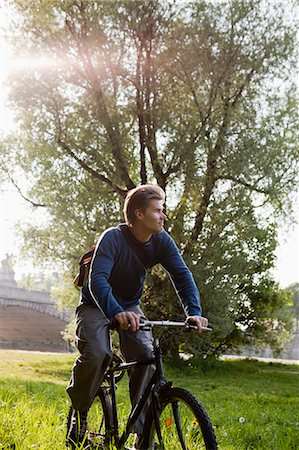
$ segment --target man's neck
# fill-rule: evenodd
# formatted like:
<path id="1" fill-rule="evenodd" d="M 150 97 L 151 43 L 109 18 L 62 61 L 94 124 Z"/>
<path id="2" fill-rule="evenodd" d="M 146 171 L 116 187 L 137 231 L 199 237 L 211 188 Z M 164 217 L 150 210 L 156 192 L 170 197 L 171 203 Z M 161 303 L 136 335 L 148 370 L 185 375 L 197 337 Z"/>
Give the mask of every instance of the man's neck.
<path id="1" fill-rule="evenodd" d="M 134 225 L 129 226 L 129 229 L 135 238 L 137 240 L 142 243 L 145 243 L 149 241 L 152 235 L 152 233 L 149 233 L 149 231 L 137 226 L 133 224 Z"/>

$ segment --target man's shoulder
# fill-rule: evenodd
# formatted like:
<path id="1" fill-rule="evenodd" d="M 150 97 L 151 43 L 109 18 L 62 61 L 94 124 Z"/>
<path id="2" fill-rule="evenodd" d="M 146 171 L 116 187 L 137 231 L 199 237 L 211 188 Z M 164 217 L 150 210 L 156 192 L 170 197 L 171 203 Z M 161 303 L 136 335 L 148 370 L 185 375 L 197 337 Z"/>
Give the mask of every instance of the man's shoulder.
<path id="1" fill-rule="evenodd" d="M 115 227 L 110 227 L 105 230 L 101 235 L 99 239 L 99 242 L 106 241 L 104 242 L 111 241 L 118 241 L 121 237 L 121 230 L 119 226 L 113 226 Z"/>
<path id="2" fill-rule="evenodd" d="M 159 232 L 154 234 L 152 237 L 154 241 L 159 241 L 160 243 L 163 242 L 167 243 L 169 242 L 173 242 L 173 240 L 169 233 L 167 231 L 163 230 Z"/>
<path id="3" fill-rule="evenodd" d="M 153 247 L 160 253 L 171 251 L 176 247 L 176 245 L 173 239 L 167 231 L 163 230 L 161 232 L 157 233 L 152 236 Z"/>

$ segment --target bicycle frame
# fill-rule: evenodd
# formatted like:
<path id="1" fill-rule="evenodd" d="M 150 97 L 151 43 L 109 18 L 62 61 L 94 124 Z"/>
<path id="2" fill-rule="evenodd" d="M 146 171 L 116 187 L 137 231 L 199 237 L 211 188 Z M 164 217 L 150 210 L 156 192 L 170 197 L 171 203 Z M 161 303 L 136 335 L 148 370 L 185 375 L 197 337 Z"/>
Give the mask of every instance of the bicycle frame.
<path id="1" fill-rule="evenodd" d="M 162 386 L 171 386 L 171 383 L 166 381 L 163 368 L 162 355 L 158 339 L 155 339 L 154 344 L 154 357 L 145 360 L 123 363 L 115 367 L 112 367 L 107 370 L 105 377 L 109 384 L 112 407 L 112 428 L 111 433 L 114 438 L 115 444 L 118 449 L 123 448 L 128 437 L 133 430 L 133 427 L 147 402 L 151 398 L 151 404 L 155 411 L 157 408 L 156 401 L 153 401 L 158 390 L 160 390 Z M 115 372 L 125 372 L 135 367 L 142 366 L 146 366 L 149 365 L 155 365 L 155 370 L 145 389 L 143 394 L 139 402 L 131 411 L 127 423 L 125 430 L 120 437 L 118 429 L 118 418 L 116 396 L 116 385 L 114 375 Z"/>
<path id="2" fill-rule="evenodd" d="M 112 411 L 111 436 L 113 436 L 117 449 L 122 449 L 131 432 L 133 431 L 133 427 L 149 399 L 150 399 L 150 404 L 153 409 L 157 434 L 160 443 L 162 439 L 158 416 L 159 405 L 157 393 L 172 386 L 172 382 L 167 381 L 164 375 L 162 356 L 159 339 L 155 337 L 153 347 L 153 357 L 145 360 L 135 361 L 126 363 L 122 363 L 114 367 L 110 367 L 105 374 L 105 379 L 108 381 L 112 406 Z M 131 410 L 125 430 L 120 437 L 118 429 L 118 420 L 116 394 L 116 386 L 114 372 L 125 372 L 135 367 L 148 365 L 155 365 L 155 370 L 145 389 L 143 394 L 137 405 Z M 184 322 L 150 321 L 145 321 L 142 325 L 143 329 L 148 329 L 154 326 L 183 326 L 187 329 L 192 330 L 198 327 L 189 325 Z M 211 328 L 202 328 L 205 330 L 211 330 Z"/>

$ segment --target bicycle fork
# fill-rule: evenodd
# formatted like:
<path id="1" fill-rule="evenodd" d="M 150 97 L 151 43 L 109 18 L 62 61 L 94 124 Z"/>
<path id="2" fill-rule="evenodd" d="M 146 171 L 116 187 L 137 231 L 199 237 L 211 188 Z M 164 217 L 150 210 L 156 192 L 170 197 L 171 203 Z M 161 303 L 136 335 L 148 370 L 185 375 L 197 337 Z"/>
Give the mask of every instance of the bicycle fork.
<path id="1" fill-rule="evenodd" d="M 165 381 L 162 359 L 162 353 L 157 338 L 154 342 L 154 352 L 156 364 L 156 368 L 159 382 L 154 386 L 151 393 L 154 422 L 158 440 L 159 442 L 159 450 L 165 450 L 165 447 L 162 435 L 159 416 L 162 409 L 162 407 L 159 396 L 161 390 L 169 389 L 173 383 Z"/>
<path id="2" fill-rule="evenodd" d="M 152 395 L 152 403 L 154 419 L 155 427 L 159 443 L 159 450 L 164 450 L 165 448 L 163 439 L 161 431 L 159 416 L 159 412 L 160 408 L 158 396 L 156 391 Z"/>

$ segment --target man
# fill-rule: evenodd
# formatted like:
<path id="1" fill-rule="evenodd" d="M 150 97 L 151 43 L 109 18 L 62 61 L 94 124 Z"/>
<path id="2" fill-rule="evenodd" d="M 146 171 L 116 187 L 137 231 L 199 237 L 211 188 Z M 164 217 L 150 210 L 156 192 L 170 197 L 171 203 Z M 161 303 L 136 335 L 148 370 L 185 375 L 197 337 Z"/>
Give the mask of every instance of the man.
<path id="1" fill-rule="evenodd" d="M 111 359 L 111 353 L 108 326 L 112 319 L 116 319 L 120 326 L 119 334 L 122 353 L 127 361 L 150 357 L 153 351 L 151 332 L 139 329 L 140 319 L 144 318 L 140 303 L 147 269 L 159 263 L 169 272 L 183 301 L 189 319 L 198 326 L 198 331 L 208 323 L 207 319 L 201 316 L 198 291 L 191 274 L 172 239 L 163 227 L 165 218 L 163 207 L 165 200 L 165 193 L 159 186 L 149 185 L 142 185 L 128 192 L 124 206 L 124 214 L 126 223 L 106 230 L 99 239 L 91 264 L 88 283 L 81 289 L 81 299 L 76 311 L 77 328 L 76 335 L 76 344 L 81 354 L 77 359 L 73 368 L 70 382 L 67 391 L 72 401 L 73 415 L 66 442 L 83 442 L 87 425 L 87 413 L 102 379 L 104 371 Z M 138 402 L 154 369 L 150 366 L 137 368 L 130 372 L 130 397 L 133 406 Z M 135 449 L 142 449 L 143 414 L 136 427 Z"/>

